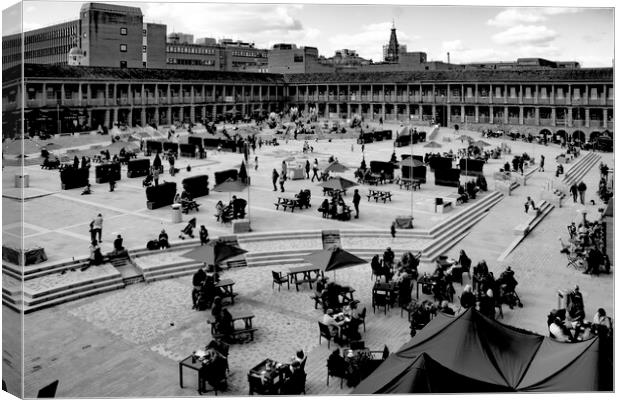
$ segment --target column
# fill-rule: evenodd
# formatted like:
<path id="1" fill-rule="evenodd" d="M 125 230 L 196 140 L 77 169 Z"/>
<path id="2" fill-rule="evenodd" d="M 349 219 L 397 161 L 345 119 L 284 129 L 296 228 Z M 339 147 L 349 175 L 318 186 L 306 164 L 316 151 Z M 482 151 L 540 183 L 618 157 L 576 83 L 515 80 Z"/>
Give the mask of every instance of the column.
<path id="1" fill-rule="evenodd" d="M 572 117 L 573 111 L 572 107 L 568 107 L 567 109 L 567 113 L 565 118 L 567 127 L 572 127 Z"/>
<path id="2" fill-rule="evenodd" d="M 523 85 L 519 85 L 519 93 L 518 97 L 519 101 L 519 104 L 522 104 L 523 102 Z"/>
<path id="3" fill-rule="evenodd" d="M 92 109 L 88 109 L 87 112 L 87 126 L 90 128 L 88 129 L 92 129 Z"/>
<path id="4" fill-rule="evenodd" d="M 154 115 L 155 124 L 157 127 L 160 123 L 160 110 L 159 106 L 155 106 Z"/>
<path id="5" fill-rule="evenodd" d="M 169 84 L 167 84 L 167 102 L 168 104 L 172 104 L 171 91 L 171 85 Z M 170 119 L 167 120 L 170 121 Z"/>
<path id="6" fill-rule="evenodd" d="M 551 126 L 556 126 L 556 109 L 557 108 L 553 107 L 551 109 Z"/>
<path id="7" fill-rule="evenodd" d="M 61 104 L 64 104 L 65 98 L 65 87 L 64 83 L 62 84 L 61 85 Z"/>
<path id="8" fill-rule="evenodd" d="M 534 99 L 534 103 L 537 104 L 538 104 L 539 92 L 539 87 L 537 83 L 535 86 Z M 537 111 L 535 112 L 538 112 L 538 108 Z M 538 121 L 537 124 L 538 126 Z"/>
<path id="9" fill-rule="evenodd" d="M 86 83 L 87 93 L 87 98 L 86 102 L 87 106 L 89 104 L 92 97 L 91 92 L 91 84 Z"/>
<path id="10" fill-rule="evenodd" d="M 130 127 L 134 126 L 133 125 L 133 108 L 130 108 L 128 114 L 127 121 L 127 125 Z"/>
<path id="11" fill-rule="evenodd" d="M 465 106 L 463 105 L 461 105 L 460 119 L 461 123 L 465 123 Z"/>
<path id="12" fill-rule="evenodd" d="M 479 106 L 477 105 L 475 105 L 475 123 L 479 123 Z M 477 87 L 476 88 L 477 90 Z M 477 95 L 476 96 L 477 98 Z"/>
<path id="13" fill-rule="evenodd" d="M 489 123 L 494 123 L 494 110 L 492 105 L 490 105 L 489 108 Z"/>
<path id="14" fill-rule="evenodd" d="M 588 103 L 590 96 L 589 89 L 589 85 L 586 84 L 585 89 L 585 94 L 582 99 L 582 104 L 587 105 L 585 104 L 589 104 L 589 101 Z"/>
<path id="15" fill-rule="evenodd" d="M 82 104 L 82 82 L 78 83 L 78 106 L 81 106 Z"/>
<path id="16" fill-rule="evenodd" d="M 118 108 L 116 107 L 113 108 L 112 120 L 112 124 L 114 124 L 118 122 Z"/>
<path id="17" fill-rule="evenodd" d="M 108 109 L 107 108 L 104 112 L 104 117 L 103 126 L 109 128 L 111 127 L 110 122 L 110 110 Z"/>
<path id="18" fill-rule="evenodd" d="M 155 99 L 155 103 L 158 104 L 159 104 L 159 91 L 158 84 L 155 84 L 155 89 L 154 87 L 155 94 L 154 92 Z"/>
<path id="19" fill-rule="evenodd" d="M 351 118 L 351 105 L 348 101 L 347 104 L 347 118 Z"/>
<path id="20" fill-rule="evenodd" d="M 146 126 L 147 122 L 146 111 L 146 107 L 142 106 L 140 110 L 140 119 L 141 125 L 142 127 Z"/>
<path id="21" fill-rule="evenodd" d="M 478 101 L 478 85 L 476 82 L 474 89 L 474 102 L 477 103 Z M 476 122 L 478 122 L 478 118 L 476 115 Z M 477 110 L 477 106 L 476 109 Z M 477 113 L 477 111 L 475 112 Z"/>
<path id="22" fill-rule="evenodd" d="M 540 111 L 539 107 L 535 107 L 535 125 L 538 126 L 540 125 Z"/>
<path id="23" fill-rule="evenodd" d="M 386 118 L 385 114 L 386 106 L 385 102 L 382 102 L 381 107 L 381 116 L 383 120 L 384 122 Z M 384 98 L 384 93 L 383 96 Z"/>
<path id="24" fill-rule="evenodd" d="M 608 110 L 609 109 L 605 108 L 603 110 L 603 128 L 608 128 Z"/>
<path id="25" fill-rule="evenodd" d="M 447 106 L 447 119 L 446 117 L 447 122 L 447 126 L 451 126 L 450 125 L 452 121 L 451 120 L 452 113 L 451 115 L 451 106 L 449 103 Z"/>
<path id="26" fill-rule="evenodd" d="M 551 87 L 550 104 L 553 105 L 555 104 L 555 95 L 556 97 L 555 89 L 555 85 L 552 85 Z"/>
<path id="27" fill-rule="evenodd" d="M 259 102 L 263 103 L 262 102 L 262 86 L 259 85 Z M 261 105 L 262 107 L 262 104 Z"/>
<path id="28" fill-rule="evenodd" d="M 169 105 L 166 109 L 166 113 L 167 123 L 168 125 L 172 125 L 172 107 L 170 106 Z"/>
<path id="29" fill-rule="evenodd" d="M 519 108 L 519 125 L 523 125 L 524 123 L 524 108 L 525 107 L 521 106 Z"/>
<path id="30" fill-rule="evenodd" d="M 406 107 L 406 120 L 409 121 L 410 119 L 411 111 L 410 113 L 411 109 L 409 102 L 408 104 L 407 102 Z"/>
<path id="31" fill-rule="evenodd" d="M 179 108 L 179 119 L 182 124 L 184 120 L 184 107 L 182 106 L 180 107 Z"/>
<path id="32" fill-rule="evenodd" d="M 201 117 L 203 120 L 206 119 L 206 106 L 202 105 L 204 106 L 201 106 Z M 204 96 L 204 92 L 203 90 L 203 94 Z"/>
<path id="33" fill-rule="evenodd" d="M 192 101 L 192 104 L 190 106 L 190 117 L 189 115 L 190 121 L 191 123 L 195 123 L 195 107 Z"/>
<path id="34" fill-rule="evenodd" d="M 585 108 L 585 127 L 588 128 L 590 127 L 590 110 L 589 108 Z"/>
<path id="35" fill-rule="evenodd" d="M 503 99 L 504 97 L 504 103 L 507 103 L 508 95 L 508 85 L 504 85 L 504 94 Z"/>
<path id="36" fill-rule="evenodd" d="M 509 111 L 507 106 L 505 107 L 504 108 L 504 119 L 503 117 L 504 124 L 508 124 Z"/>
<path id="37" fill-rule="evenodd" d="M 450 84 L 448 84 L 447 87 L 447 93 L 446 100 L 448 104 L 450 103 L 451 99 L 451 91 Z M 450 114 L 448 114 L 449 116 L 450 119 Z"/>
<path id="38" fill-rule="evenodd" d="M 104 105 L 109 105 L 110 101 L 109 100 L 109 84 L 107 83 L 105 84 L 104 101 Z"/>

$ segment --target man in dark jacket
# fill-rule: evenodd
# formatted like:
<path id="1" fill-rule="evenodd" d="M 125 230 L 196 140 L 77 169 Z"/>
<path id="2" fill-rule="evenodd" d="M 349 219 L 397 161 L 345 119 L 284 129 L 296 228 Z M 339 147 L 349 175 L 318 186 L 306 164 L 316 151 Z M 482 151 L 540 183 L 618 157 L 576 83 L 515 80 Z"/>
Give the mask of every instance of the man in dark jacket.
<path id="1" fill-rule="evenodd" d="M 585 203 L 585 194 L 587 187 L 586 185 L 582 180 L 577 187 L 579 194 L 581 204 L 584 205 Z"/>
<path id="2" fill-rule="evenodd" d="M 278 181 L 279 175 L 276 169 L 274 168 L 272 172 L 272 177 L 273 191 L 277 191 L 277 188 L 276 184 Z"/>
<path id="3" fill-rule="evenodd" d="M 570 188 L 570 191 L 573 198 L 574 203 L 578 202 L 577 201 L 577 195 L 578 193 L 577 184 L 574 183 Z"/>
<path id="4" fill-rule="evenodd" d="M 204 271 L 203 266 L 196 271 L 193 276 L 192 280 L 192 284 L 194 287 L 192 291 L 192 298 L 193 308 L 195 309 L 197 304 L 198 296 L 202 287 L 205 282 L 207 278 L 206 272 Z"/>
<path id="5" fill-rule="evenodd" d="M 361 197 L 357 188 L 356 190 L 355 188 L 353 198 L 353 203 L 356 213 L 355 217 L 356 219 L 359 218 L 359 204 L 361 200 Z"/>

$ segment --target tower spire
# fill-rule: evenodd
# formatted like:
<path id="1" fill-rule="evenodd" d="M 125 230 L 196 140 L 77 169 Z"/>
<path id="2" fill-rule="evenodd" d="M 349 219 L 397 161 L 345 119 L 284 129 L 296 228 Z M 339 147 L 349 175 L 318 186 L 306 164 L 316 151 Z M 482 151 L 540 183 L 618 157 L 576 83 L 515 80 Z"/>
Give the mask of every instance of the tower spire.
<path id="1" fill-rule="evenodd" d="M 399 54 L 399 46 L 397 38 L 395 24 L 393 19 L 389 43 L 386 50 L 384 59 L 388 62 L 398 62 Z"/>

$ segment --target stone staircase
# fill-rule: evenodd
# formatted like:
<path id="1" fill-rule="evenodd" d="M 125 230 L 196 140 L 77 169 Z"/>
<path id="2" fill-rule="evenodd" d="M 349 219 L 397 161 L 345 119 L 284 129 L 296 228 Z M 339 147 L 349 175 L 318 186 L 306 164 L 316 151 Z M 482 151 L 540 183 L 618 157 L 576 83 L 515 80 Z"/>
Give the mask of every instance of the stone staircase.
<path id="1" fill-rule="evenodd" d="M 142 274 L 145 282 L 151 282 L 166 279 L 170 279 L 193 274 L 199 268 L 204 264 L 193 260 L 188 260 L 186 261 L 182 261 L 171 263 L 164 263 L 157 265 L 152 265 L 147 268 L 138 266 L 138 268 Z"/>
<path id="2" fill-rule="evenodd" d="M 499 257 L 497 261 L 503 261 L 536 226 L 556 207 L 554 205 L 544 200 L 542 200 L 536 205 L 540 212 L 532 215 L 526 222 L 515 227 L 514 233 L 517 237 Z"/>
<path id="3" fill-rule="evenodd" d="M 590 170 L 594 166 L 600 162 L 601 156 L 594 152 L 589 152 L 584 156 L 579 158 L 579 159 L 569 170 L 565 172 L 564 176 L 561 182 L 569 188 L 572 184 L 580 182 Z"/>
<path id="4" fill-rule="evenodd" d="M 428 263 L 434 261 L 437 257 L 445 252 L 464 237 L 473 226 L 485 217 L 486 213 L 504 197 L 501 193 L 495 191 L 490 193 L 474 205 L 437 225 L 430 230 L 429 235 L 435 240 L 422 250 L 421 262 Z"/>

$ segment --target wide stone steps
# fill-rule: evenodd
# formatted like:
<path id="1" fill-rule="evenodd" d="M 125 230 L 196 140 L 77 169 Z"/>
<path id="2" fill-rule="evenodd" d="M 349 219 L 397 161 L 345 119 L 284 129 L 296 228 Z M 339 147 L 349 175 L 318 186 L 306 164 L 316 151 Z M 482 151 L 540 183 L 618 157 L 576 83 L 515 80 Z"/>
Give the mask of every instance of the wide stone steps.
<path id="1" fill-rule="evenodd" d="M 522 233 L 517 236 L 514 241 L 510 243 L 510 244 L 499 257 L 497 261 L 504 261 L 505 259 L 535 227 L 556 207 L 554 205 L 544 200 L 543 200 L 536 206 L 539 208 L 540 212 L 534 215 L 527 221 L 521 226 L 517 227 Z"/>
<path id="2" fill-rule="evenodd" d="M 80 287 L 66 293 L 59 293 L 48 300 L 30 305 L 28 304 L 24 304 L 24 313 L 30 313 L 45 308 L 55 306 L 57 305 L 102 293 L 119 289 L 126 287 L 119 276 L 118 280 L 111 281 L 103 283 L 85 286 Z M 26 299 L 23 300 L 26 303 Z"/>
<path id="3" fill-rule="evenodd" d="M 585 156 L 581 157 L 569 170 L 565 172 L 562 182 L 564 184 L 568 187 L 575 183 L 579 183 L 591 169 L 594 166 L 600 161 L 601 157 L 599 154 L 592 152 L 588 152 Z"/>
<path id="4" fill-rule="evenodd" d="M 145 282 L 149 282 L 157 280 L 167 279 L 173 277 L 188 275 L 192 274 L 204 264 L 193 260 L 186 261 L 180 261 L 172 263 L 153 266 L 146 268 L 136 267 L 141 270 Z"/>
<path id="5" fill-rule="evenodd" d="M 431 234 L 435 240 L 422 250 L 422 256 L 420 261 L 426 263 L 434 261 L 435 258 L 448 250 L 455 244 L 457 239 L 462 238 L 466 232 L 470 229 L 485 216 L 487 212 L 503 198 L 502 194 L 498 192 L 491 192 L 477 203 L 461 212 L 454 217 L 449 219 L 431 230 Z"/>

